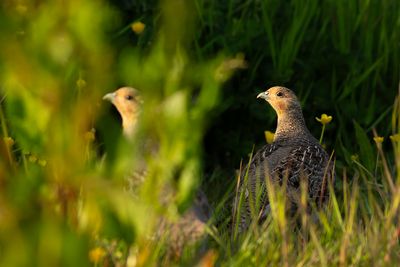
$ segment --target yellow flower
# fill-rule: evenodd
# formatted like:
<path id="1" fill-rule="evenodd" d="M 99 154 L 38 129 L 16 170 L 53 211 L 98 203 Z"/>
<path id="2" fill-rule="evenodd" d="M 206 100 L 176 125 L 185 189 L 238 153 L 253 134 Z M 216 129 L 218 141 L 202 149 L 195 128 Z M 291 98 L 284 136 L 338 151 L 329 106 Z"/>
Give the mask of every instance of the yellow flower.
<path id="1" fill-rule="evenodd" d="M 391 135 L 390 138 L 392 141 L 399 142 L 400 140 L 400 135 L 398 132 L 397 134 Z"/>
<path id="2" fill-rule="evenodd" d="M 20 3 L 20 5 L 19 3 L 16 7 L 16 11 L 20 14 L 21 14 L 21 15 L 26 13 L 28 9 L 26 5 Z"/>
<path id="3" fill-rule="evenodd" d="M 98 247 L 97 247 L 93 249 L 89 252 L 89 258 L 91 262 L 96 263 L 100 262 L 100 261 L 104 256 L 106 252 L 102 248 Z"/>
<path id="4" fill-rule="evenodd" d="M 353 161 L 357 161 L 358 159 L 358 155 L 356 154 L 352 155 L 351 156 L 351 160 Z"/>
<path id="5" fill-rule="evenodd" d="M 40 159 L 38 162 L 39 165 L 43 167 L 45 167 L 47 165 L 47 161 L 43 159 Z"/>
<path id="6" fill-rule="evenodd" d="M 96 131 L 93 127 L 89 132 L 88 130 L 85 134 L 85 137 L 86 141 L 91 142 L 95 140 L 95 133 Z"/>
<path id="7" fill-rule="evenodd" d="M 36 156 L 32 154 L 28 157 L 29 162 L 35 163 L 38 159 L 37 156 Z"/>
<path id="8" fill-rule="evenodd" d="M 265 134 L 265 138 L 268 144 L 269 144 L 273 143 L 274 139 L 274 135 L 275 135 L 273 132 L 269 131 L 265 131 L 264 134 Z"/>
<path id="9" fill-rule="evenodd" d="M 3 139 L 6 145 L 9 147 L 13 146 L 15 142 L 13 139 L 14 138 L 8 137 L 4 137 L 4 139 Z"/>
<path id="10" fill-rule="evenodd" d="M 235 71 L 239 69 L 243 69 L 247 68 L 247 63 L 244 58 L 244 54 L 242 53 L 238 53 L 235 57 L 231 58 L 228 58 L 221 62 L 221 63 L 217 68 L 214 75 L 215 79 L 219 82 L 225 82 L 234 72 Z"/>
<path id="11" fill-rule="evenodd" d="M 380 144 L 384 141 L 384 137 L 379 136 L 375 136 L 374 138 L 373 136 L 373 141 L 374 139 L 375 143 Z"/>
<path id="12" fill-rule="evenodd" d="M 331 122 L 332 118 L 332 116 L 328 116 L 327 114 L 322 114 L 320 118 L 316 117 L 316 120 L 322 124 L 325 125 Z"/>
<path id="13" fill-rule="evenodd" d="M 136 33 L 137 34 L 141 34 L 144 30 L 146 25 L 143 23 L 139 21 L 135 22 L 131 25 L 131 27 L 132 31 Z"/>
<path id="14" fill-rule="evenodd" d="M 86 85 L 86 81 L 81 78 L 79 78 L 76 83 L 79 89 L 80 88 L 84 88 Z"/>

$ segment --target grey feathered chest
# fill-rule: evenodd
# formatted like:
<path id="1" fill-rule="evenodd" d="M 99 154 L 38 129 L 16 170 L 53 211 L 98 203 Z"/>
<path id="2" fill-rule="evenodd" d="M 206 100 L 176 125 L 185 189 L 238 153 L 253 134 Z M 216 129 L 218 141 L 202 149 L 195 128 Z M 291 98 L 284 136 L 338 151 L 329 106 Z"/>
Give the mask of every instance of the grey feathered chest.
<path id="1" fill-rule="evenodd" d="M 291 140 L 283 139 L 261 148 L 255 155 L 250 165 L 248 182 L 254 186 L 255 183 L 264 183 L 265 179 L 269 177 L 273 181 L 282 184 L 283 180 L 287 179 L 288 187 L 299 188 L 301 178 L 308 181 L 310 197 L 318 197 L 318 192 L 324 176 L 328 169 L 329 156 L 319 144 L 314 140 L 300 138 Z"/>
<path id="2" fill-rule="evenodd" d="M 300 185 L 303 181 L 307 186 L 308 197 L 314 201 L 318 205 L 324 204 L 328 197 L 328 181 L 332 180 L 332 172 L 333 164 L 330 163 L 329 156 L 325 151 L 313 137 L 300 137 L 298 138 L 282 138 L 275 142 L 259 149 L 252 159 L 247 171 L 243 171 L 241 178 L 242 189 L 245 188 L 246 212 L 242 213 L 242 218 L 247 221 L 250 214 L 249 202 L 256 203 L 256 197 L 260 198 L 261 202 L 261 214 L 259 218 L 262 219 L 268 212 L 269 207 L 268 192 L 266 184 L 266 179 L 270 179 L 273 184 L 281 186 L 285 184 L 289 202 L 292 207 L 296 206 L 296 199 L 300 194 Z"/>

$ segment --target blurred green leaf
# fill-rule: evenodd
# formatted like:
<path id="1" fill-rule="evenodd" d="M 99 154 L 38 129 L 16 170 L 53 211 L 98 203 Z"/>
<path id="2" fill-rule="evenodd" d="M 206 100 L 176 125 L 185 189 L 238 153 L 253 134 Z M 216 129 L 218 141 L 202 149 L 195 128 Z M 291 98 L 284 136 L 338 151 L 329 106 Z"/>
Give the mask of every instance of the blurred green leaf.
<path id="1" fill-rule="evenodd" d="M 365 166 L 369 171 L 373 171 L 374 161 L 374 155 L 371 143 L 365 131 L 357 122 L 353 121 L 355 132 L 355 134 L 360 151 L 361 163 L 365 165 Z"/>

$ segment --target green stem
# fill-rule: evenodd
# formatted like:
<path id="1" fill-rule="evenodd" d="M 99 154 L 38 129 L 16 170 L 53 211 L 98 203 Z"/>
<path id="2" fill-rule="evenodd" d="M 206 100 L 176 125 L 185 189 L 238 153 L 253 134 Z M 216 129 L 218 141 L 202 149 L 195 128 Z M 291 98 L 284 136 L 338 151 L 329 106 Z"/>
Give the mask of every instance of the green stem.
<path id="1" fill-rule="evenodd" d="M 321 134 L 319 141 L 320 144 L 322 144 L 323 137 L 325 129 L 325 124 L 323 124 Z"/>
<path id="2" fill-rule="evenodd" d="M 8 137 L 7 125 L 6 124 L 5 117 L 3 111 L 2 105 L 0 103 L 0 116 L 1 126 L 3 134 L 3 137 Z"/>
<path id="3" fill-rule="evenodd" d="M 9 144 L 8 141 L 4 141 L 6 140 L 5 138 L 9 137 L 7 127 L 6 121 L 1 103 L 0 104 L 0 122 L 2 130 L 3 135 L 3 139 L 6 146 L 6 151 L 8 159 L 10 166 L 13 166 L 13 162 L 12 151 L 11 152 L 12 145 Z"/>

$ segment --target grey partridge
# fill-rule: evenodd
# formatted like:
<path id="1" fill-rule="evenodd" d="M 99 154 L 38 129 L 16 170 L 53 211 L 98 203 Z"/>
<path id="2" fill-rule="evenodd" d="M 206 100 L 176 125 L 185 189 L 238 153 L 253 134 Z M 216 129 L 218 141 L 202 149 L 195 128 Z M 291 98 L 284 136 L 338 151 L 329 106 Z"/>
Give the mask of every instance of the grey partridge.
<path id="1" fill-rule="evenodd" d="M 165 219 L 161 219 L 158 228 L 155 238 L 159 238 L 163 235 L 168 235 L 168 256 L 176 257 L 180 255 L 186 245 L 191 245 L 198 242 L 205 237 L 207 223 L 210 218 L 210 207 L 206 196 L 203 192 L 199 190 L 196 195 L 192 206 L 186 210 L 178 220 L 174 222 L 169 222 Z M 141 107 L 143 102 L 138 91 L 131 87 L 122 87 L 111 93 L 106 94 L 102 99 L 109 100 L 114 105 L 121 115 L 123 132 L 124 136 L 129 139 L 133 138 L 139 118 Z M 145 168 L 131 173 L 129 183 L 136 188 L 144 181 L 146 174 Z M 161 196 L 160 201 L 168 205 L 168 198 L 171 194 L 172 189 L 167 188 L 163 191 L 166 196 Z"/>
<path id="2" fill-rule="evenodd" d="M 273 108 L 277 114 L 277 127 L 273 142 L 264 146 L 255 153 L 246 171 L 241 176 L 241 190 L 243 190 L 245 203 L 240 213 L 240 222 L 239 229 L 243 230 L 247 228 L 252 221 L 250 202 L 255 203 L 257 193 L 260 197 L 260 210 L 257 214 L 256 218 L 259 222 L 263 221 L 270 211 L 266 179 L 270 179 L 273 185 L 286 186 L 286 196 L 289 203 L 290 210 L 296 209 L 300 192 L 300 185 L 303 181 L 307 186 L 308 199 L 315 202 L 319 206 L 323 205 L 328 198 L 328 182 L 333 180 L 335 175 L 332 161 L 329 156 L 319 143 L 311 134 L 307 128 L 305 122 L 302 112 L 301 106 L 295 94 L 290 89 L 280 86 L 275 86 L 261 93 L 256 97 L 266 100 Z M 236 208 L 239 202 L 236 198 L 235 204 Z"/>

